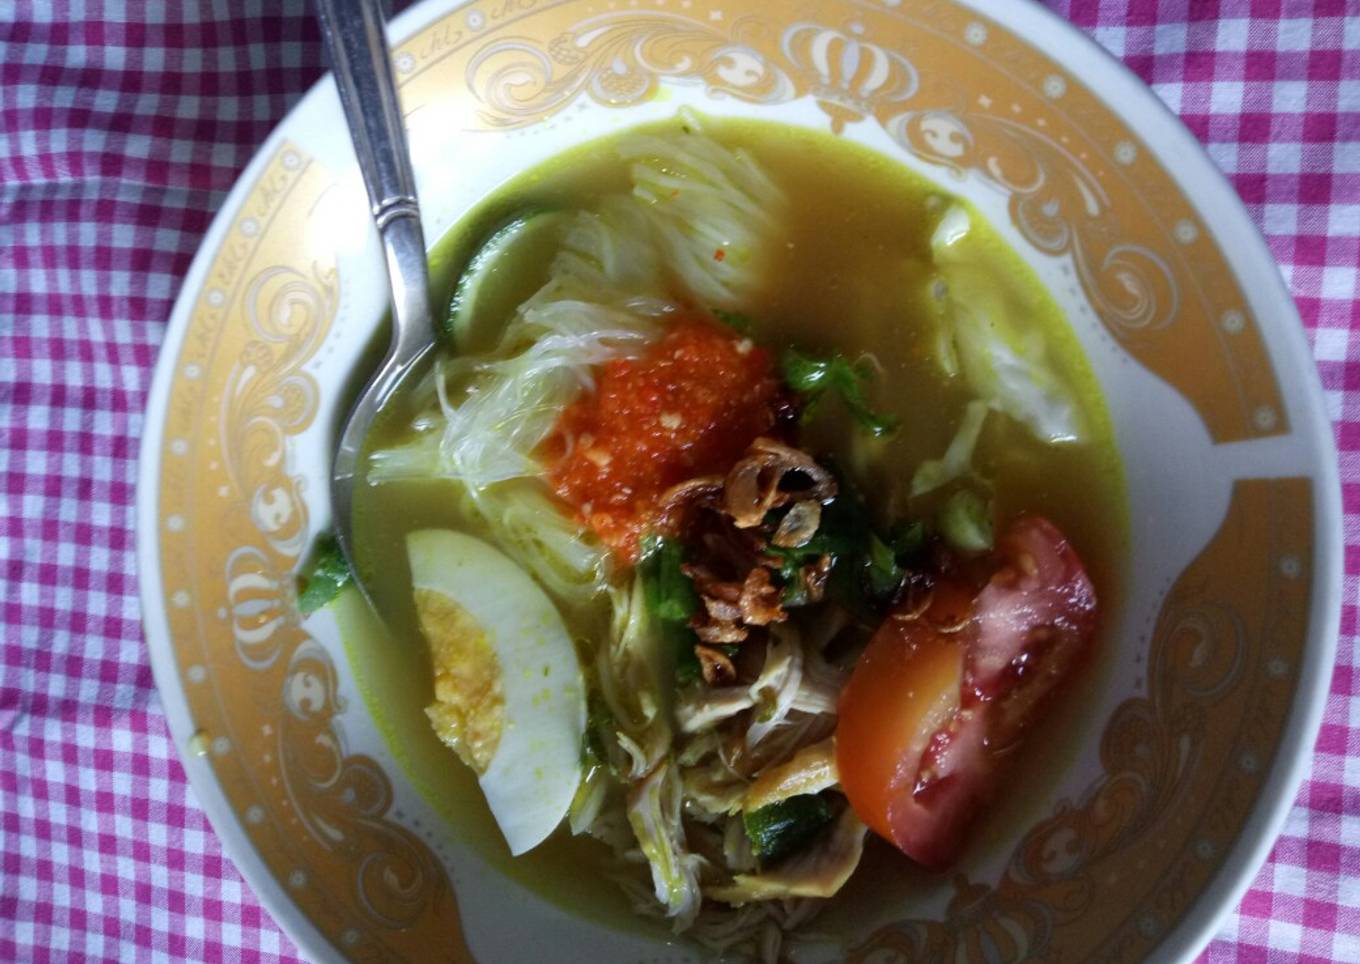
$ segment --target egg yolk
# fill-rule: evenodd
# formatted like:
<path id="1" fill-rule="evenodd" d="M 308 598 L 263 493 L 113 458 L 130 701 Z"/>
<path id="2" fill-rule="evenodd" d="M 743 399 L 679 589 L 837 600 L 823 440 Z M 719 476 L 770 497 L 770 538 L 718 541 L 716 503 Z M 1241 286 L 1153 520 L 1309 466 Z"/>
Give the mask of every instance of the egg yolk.
<path id="1" fill-rule="evenodd" d="M 426 708 L 426 713 L 440 739 L 480 776 L 485 772 L 496 752 L 504 726 L 505 704 L 499 659 L 483 629 L 465 609 L 443 594 L 418 587 L 414 592 L 416 610 L 422 630 L 429 643 L 434 673 L 434 702 Z"/>

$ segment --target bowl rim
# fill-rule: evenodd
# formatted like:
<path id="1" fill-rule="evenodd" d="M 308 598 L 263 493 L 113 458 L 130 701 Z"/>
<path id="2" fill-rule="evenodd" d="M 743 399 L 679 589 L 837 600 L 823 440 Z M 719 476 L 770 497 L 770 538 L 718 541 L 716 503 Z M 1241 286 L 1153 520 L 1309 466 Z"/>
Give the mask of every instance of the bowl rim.
<path id="1" fill-rule="evenodd" d="M 1066 19 L 1034 0 L 998 6 L 983 0 L 953 0 L 1012 31 L 1021 40 L 1037 47 L 1040 36 L 1064 42 L 1065 67 L 1122 118 L 1149 113 L 1149 122 L 1136 127 L 1160 156 L 1167 146 L 1177 151 L 1177 183 L 1197 182 L 1196 206 L 1212 210 L 1219 232 L 1227 218 L 1235 230 L 1234 244 L 1253 269 L 1249 288 L 1271 304 L 1269 324 L 1285 345 L 1270 356 L 1275 364 L 1290 363 L 1280 380 L 1294 382 L 1305 398 L 1294 414 L 1297 431 L 1320 456 L 1312 467 L 1316 564 L 1304 661 L 1275 757 L 1246 823 L 1210 881 L 1155 949 L 1159 959 L 1188 960 L 1205 947 L 1238 905 L 1277 840 L 1312 762 L 1338 650 L 1343 573 L 1342 502 L 1337 448 L 1320 378 L 1300 315 L 1272 253 L 1240 197 L 1184 122 L 1124 63 Z M 335 97 L 335 80 L 329 71 L 314 83 L 271 131 L 238 176 L 200 242 L 171 311 L 149 390 L 136 479 L 136 551 L 143 625 L 154 678 L 173 741 L 195 797 L 227 854 L 279 927 L 309 960 L 327 960 L 336 950 L 302 913 L 248 842 L 246 830 L 218 789 L 212 768 L 188 749 L 193 725 L 179 677 L 163 605 L 157 526 L 162 420 L 193 302 L 223 235 L 290 127 L 320 100 Z M 387 23 L 388 45 L 395 49 L 425 27 L 467 5 L 471 0 L 421 0 Z"/>
<path id="2" fill-rule="evenodd" d="M 1338 653 L 1344 565 L 1343 511 L 1338 452 L 1321 380 L 1301 316 L 1273 253 L 1238 193 L 1182 119 L 1121 60 L 1066 19 L 1033 0 L 992 11 L 983 0 L 959 0 L 1029 39 L 1031 30 L 1052 30 L 1072 41 L 1064 51 L 1073 74 L 1088 77 L 1082 66 L 1109 72 L 1109 83 L 1128 104 L 1152 110 L 1164 135 L 1179 147 L 1178 164 L 1197 169 L 1190 174 L 1207 188 L 1196 200 L 1199 206 L 1215 209 L 1217 218 L 1234 219 L 1240 232 L 1234 241 L 1259 270 L 1250 287 L 1275 303 L 1269 325 L 1287 340 L 1294 371 L 1281 371 L 1281 381 L 1295 379 L 1308 400 L 1296 431 L 1306 431 L 1321 458 L 1313 480 L 1315 537 L 1321 565 L 1316 565 L 1305 656 L 1288 721 L 1277 748 L 1275 760 L 1240 837 L 1191 908 L 1157 947 L 1158 955 L 1170 960 L 1191 959 L 1206 947 L 1236 909 L 1279 838 L 1300 789 L 1311 770 Z M 1126 117 L 1132 108 L 1124 105 L 1116 111 Z M 1272 353 L 1272 361 L 1278 365 L 1284 360 Z"/>

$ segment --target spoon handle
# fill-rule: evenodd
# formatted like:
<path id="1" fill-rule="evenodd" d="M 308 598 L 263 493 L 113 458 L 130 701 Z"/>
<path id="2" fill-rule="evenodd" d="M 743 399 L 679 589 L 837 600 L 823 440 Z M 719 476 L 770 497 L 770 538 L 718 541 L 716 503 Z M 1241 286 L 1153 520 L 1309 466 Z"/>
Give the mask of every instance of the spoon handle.
<path id="1" fill-rule="evenodd" d="M 387 355 L 357 400 L 341 432 L 332 469 L 331 504 L 336 539 L 352 570 L 356 571 L 352 542 L 352 504 L 364 439 L 379 410 L 434 341 L 429 295 L 428 270 L 415 184 L 379 0 L 316 0 L 319 21 L 375 221 L 383 244 L 392 294 L 392 336 Z M 366 593 L 363 579 L 356 580 Z"/>
<path id="2" fill-rule="evenodd" d="M 414 177 L 379 0 L 316 0 L 321 29 L 371 206 L 371 212 L 383 242 L 393 294 L 393 350 L 400 355 L 431 341 L 431 318 L 428 294 L 428 270 Z"/>

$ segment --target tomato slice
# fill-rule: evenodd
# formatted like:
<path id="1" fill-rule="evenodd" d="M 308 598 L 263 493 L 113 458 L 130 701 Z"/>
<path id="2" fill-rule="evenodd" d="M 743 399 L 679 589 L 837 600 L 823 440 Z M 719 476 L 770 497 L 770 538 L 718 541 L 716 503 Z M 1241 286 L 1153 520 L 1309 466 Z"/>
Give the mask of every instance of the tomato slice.
<path id="1" fill-rule="evenodd" d="M 1087 640 L 1095 628 L 1096 594 L 1075 551 L 1060 531 L 1048 520 L 1034 516 L 1021 517 L 1009 528 L 999 543 L 1002 565 L 978 595 L 975 606 L 976 631 L 969 658 L 970 684 L 981 698 L 993 698 L 1013 689 L 1020 678 L 1034 673 L 1034 662 L 1044 649 L 1067 640 Z"/>
<path id="2" fill-rule="evenodd" d="M 883 837 L 894 840 L 890 812 L 894 800 L 904 794 L 909 796 L 917 777 L 918 764 L 934 733 L 953 719 L 960 707 L 963 679 L 963 651 L 953 635 L 939 632 L 923 620 L 901 621 L 889 618 L 875 635 L 840 695 L 836 742 L 840 783 L 860 819 Z"/>
<path id="3" fill-rule="evenodd" d="M 953 863 L 964 845 L 968 828 L 991 795 L 1001 772 L 999 754 L 1013 745 L 1040 714 L 1049 695 L 1072 671 L 1095 633 L 1096 595 L 1077 555 L 1060 531 L 1045 519 L 1031 516 L 1016 520 L 999 541 L 996 572 L 977 595 L 957 580 L 943 578 L 936 586 L 934 603 L 921 615 L 896 612 L 877 631 L 840 696 L 836 745 L 841 784 L 854 810 L 866 824 L 923 865 L 939 869 Z"/>
<path id="4" fill-rule="evenodd" d="M 994 756 L 987 750 L 992 707 L 979 703 L 959 710 L 949 722 L 934 733 L 920 761 L 915 782 L 904 792 L 898 791 L 889 807 L 890 839 L 903 851 L 928 868 L 941 869 L 953 862 L 965 843 L 967 830 L 973 818 L 986 802 L 992 788 L 995 769 Z"/>

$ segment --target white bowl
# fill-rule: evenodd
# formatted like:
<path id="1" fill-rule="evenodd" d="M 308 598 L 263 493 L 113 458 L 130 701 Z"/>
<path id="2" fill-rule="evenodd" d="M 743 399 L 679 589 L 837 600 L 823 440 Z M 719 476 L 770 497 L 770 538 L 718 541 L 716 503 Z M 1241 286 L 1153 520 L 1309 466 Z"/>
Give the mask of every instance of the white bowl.
<path id="1" fill-rule="evenodd" d="M 584 139 L 693 105 L 708 113 L 773 119 L 835 132 L 888 154 L 976 204 L 1037 272 L 1067 313 L 1105 390 L 1127 474 L 1133 528 L 1126 586 L 1104 642 L 1112 655 L 1082 701 L 1078 746 L 1008 833 L 972 854 L 957 874 L 852 914 L 822 942 L 803 945 L 800 960 L 1184 960 L 1207 941 L 1267 853 L 1307 765 L 1329 681 L 1338 621 L 1342 545 L 1336 457 L 1311 357 L 1281 276 L 1238 200 L 1189 134 L 1138 81 L 1086 39 L 1037 5 L 925 0 L 821 0 L 777 9 L 748 0 L 493 0 L 468 4 L 427 0 L 392 25 L 428 237 L 435 240 L 505 177 Z M 687 960 L 698 951 L 562 910 L 557 901 L 494 869 L 481 842 L 465 839 L 423 799 L 374 726 L 345 652 L 326 622 L 301 628 L 291 576 L 314 533 L 329 527 L 328 467 L 344 386 L 385 311 L 386 278 L 333 85 L 317 86 L 260 149 L 210 228 L 178 300 L 150 398 L 138 496 L 142 595 L 156 681 L 193 786 L 229 852 L 282 927 L 312 959 Z"/>

